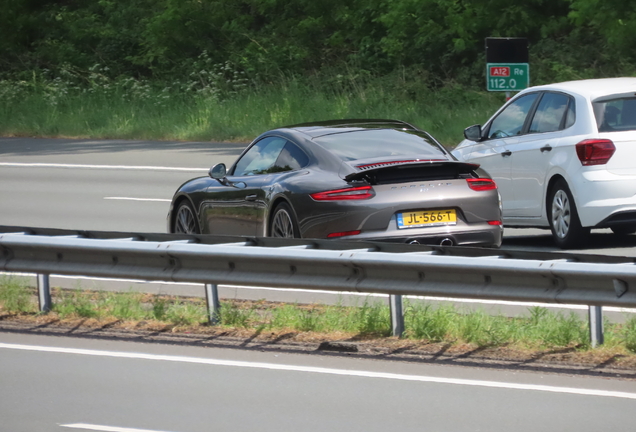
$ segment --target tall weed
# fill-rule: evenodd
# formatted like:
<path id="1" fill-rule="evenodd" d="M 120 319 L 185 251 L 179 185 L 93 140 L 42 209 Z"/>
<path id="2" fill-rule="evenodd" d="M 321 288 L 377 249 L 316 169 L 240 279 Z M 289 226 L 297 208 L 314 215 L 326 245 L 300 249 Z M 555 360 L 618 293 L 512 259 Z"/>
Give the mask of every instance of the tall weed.
<path id="1" fill-rule="evenodd" d="M 530 308 L 530 320 L 520 328 L 524 339 L 530 341 L 546 346 L 568 346 L 572 345 L 585 346 L 589 345 L 589 340 L 587 323 L 573 313 L 566 315 L 560 312 L 556 313 L 552 313 L 544 308 Z"/>
<path id="2" fill-rule="evenodd" d="M 416 339 L 422 339 L 434 342 L 439 342 L 446 339 L 450 330 L 452 321 L 457 318 L 458 315 L 454 307 L 450 306 L 434 308 L 430 304 L 412 303 L 406 303 L 405 314 L 405 324 L 407 336 Z"/>
<path id="3" fill-rule="evenodd" d="M 366 300 L 363 305 L 354 309 L 353 314 L 356 330 L 361 334 L 366 335 L 387 336 L 391 334 L 391 325 L 390 310 L 388 306 L 378 302 L 370 303 Z"/>
<path id="4" fill-rule="evenodd" d="M 199 324 L 207 322 L 207 315 L 204 307 L 188 302 L 177 301 L 169 306 L 165 312 L 165 320 L 175 325 L 184 325 L 182 326 Z"/>
<path id="5" fill-rule="evenodd" d="M 622 331 L 622 337 L 626 348 L 630 351 L 636 353 L 636 318 L 630 318 L 624 325 Z"/>
<path id="6" fill-rule="evenodd" d="M 219 312 L 220 323 L 225 326 L 245 328 L 249 327 L 255 315 L 254 311 L 250 309 L 244 309 L 231 302 L 223 302 Z"/>
<path id="7" fill-rule="evenodd" d="M 96 296 L 99 297 L 101 293 L 91 293 L 78 288 L 70 292 L 62 292 L 54 299 L 52 310 L 60 315 L 61 318 L 95 318 L 100 315 L 100 311 L 94 300 Z"/>
<path id="8" fill-rule="evenodd" d="M 24 279 L 2 275 L 4 276 L 0 276 L 0 304 L 6 311 L 16 313 L 25 313 L 37 311 L 37 307 L 34 301 L 32 291 L 28 286 Z"/>
<path id="9" fill-rule="evenodd" d="M 150 318 L 150 312 L 142 306 L 143 294 L 135 293 L 118 293 L 115 295 L 110 294 L 102 297 L 98 305 L 100 309 L 103 309 L 105 314 L 109 314 L 118 319 L 123 320 L 136 320 Z"/>

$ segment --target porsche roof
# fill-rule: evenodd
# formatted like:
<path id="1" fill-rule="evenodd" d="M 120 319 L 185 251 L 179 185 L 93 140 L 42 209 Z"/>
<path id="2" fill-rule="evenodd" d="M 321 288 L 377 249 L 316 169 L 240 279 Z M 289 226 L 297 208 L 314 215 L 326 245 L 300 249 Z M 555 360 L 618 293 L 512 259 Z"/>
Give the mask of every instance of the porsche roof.
<path id="1" fill-rule="evenodd" d="M 417 128 L 407 123 L 398 120 L 376 119 L 344 119 L 342 120 L 335 120 L 297 124 L 297 125 L 286 126 L 285 129 L 292 129 L 303 133 L 313 138 L 325 135 L 348 132 L 366 129 L 394 129 L 410 131 L 420 131 Z"/>

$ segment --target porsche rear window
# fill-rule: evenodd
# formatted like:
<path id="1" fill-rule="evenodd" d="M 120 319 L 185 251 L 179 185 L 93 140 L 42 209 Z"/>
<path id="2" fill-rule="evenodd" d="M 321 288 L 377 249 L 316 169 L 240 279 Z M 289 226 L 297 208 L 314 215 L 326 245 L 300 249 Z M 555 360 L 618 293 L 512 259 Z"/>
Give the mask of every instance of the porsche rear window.
<path id="1" fill-rule="evenodd" d="M 411 156 L 417 155 L 426 156 L 434 156 L 441 159 L 448 159 L 445 152 L 432 140 L 424 133 L 406 130 L 386 129 L 370 129 L 325 135 L 314 138 L 315 142 L 335 154 L 343 160 L 347 161 L 380 157 Z"/>
<path id="2" fill-rule="evenodd" d="M 593 108 L 599 132 L 626 131 L 636 130 L 636 97 L 630 97 L 628 98 L 620 98 L 602 101 L 593 103 Z"/>

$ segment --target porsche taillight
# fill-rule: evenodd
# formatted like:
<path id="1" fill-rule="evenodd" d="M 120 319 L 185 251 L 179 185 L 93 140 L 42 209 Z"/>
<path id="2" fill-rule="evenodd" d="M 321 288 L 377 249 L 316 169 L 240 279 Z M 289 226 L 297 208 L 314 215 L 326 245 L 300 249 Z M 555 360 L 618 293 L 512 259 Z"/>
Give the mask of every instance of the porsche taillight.
<path id="1" fill-rule="evenodd" d="M 616 148 L 613 142 L 608 139 L 586 139 L 576 144 L 576 153 L 583 166 L 602 165 L 606 164 L 614 154 Z"/>
<path id="2" fill-rule="evenodd" d="M 483 191 L 492 190 L 497 188 L 496 183 L 492 179 L 480 178 L 471 178 L 467 180 L 468 185 L 472 190 L 479 191 Z"/>
<path id="3" fill-rule="evenodd" d="M 313 199 L 317 201 L 328 201 L 351 200 L 363 200 L 372 198 L 376 194 L 371 186 L 359 186 L 361 187 L 356 187 L 332 190 L 310 194 Z"/>
<path id="4" fill-rule="evenodd" d="M 353 231 L 348 231 L 332 233 L 328 234 L 327 238 L 336 238 L 340 237 L 357 235 L 361 233 L 361 231 L 359 230 L 351 230 Z"/>

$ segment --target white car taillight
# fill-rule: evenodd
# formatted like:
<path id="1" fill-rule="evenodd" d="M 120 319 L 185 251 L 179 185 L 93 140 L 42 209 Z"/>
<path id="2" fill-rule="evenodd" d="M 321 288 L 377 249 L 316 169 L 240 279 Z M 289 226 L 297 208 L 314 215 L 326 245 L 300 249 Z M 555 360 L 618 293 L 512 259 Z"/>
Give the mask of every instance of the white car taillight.
<path id="1" fill-rule="evenodd" d="M 615 152 L 616 148 L 613 142 L 607 139 L 586 139 L 576 144 L 576 153 L 583 166 L 600 165 L 606 164 Z"/>

